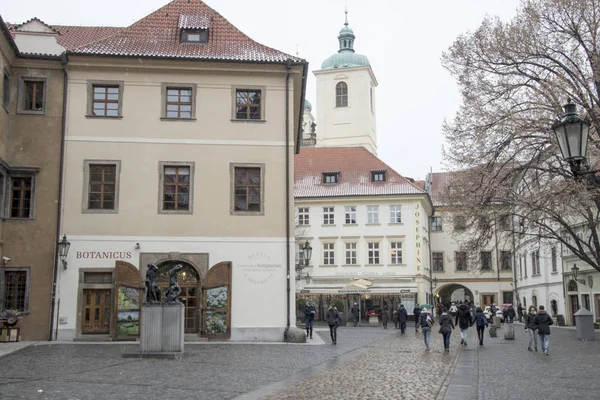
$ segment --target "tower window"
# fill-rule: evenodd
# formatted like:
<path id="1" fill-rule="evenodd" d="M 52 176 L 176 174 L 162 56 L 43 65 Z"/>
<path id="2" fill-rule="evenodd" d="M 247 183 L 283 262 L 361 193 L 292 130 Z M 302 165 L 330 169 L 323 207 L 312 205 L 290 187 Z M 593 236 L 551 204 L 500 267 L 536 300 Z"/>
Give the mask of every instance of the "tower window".
<path id="1" fill-rule="evenodd" d="M 336 86 L 336 107 L 347 107 L 348 105 L 348 87 L 346 83 L 344 82 L 339 82 Z"/>
<path id="2" fill-rule="evenodd" d="M 183 29 L 181 32 L 181 43 L 189 43 L 204 44 L 208 43 L 208 29 Z"/>
<path id="3" fill-rule="evenodd" d="M 323 183 L 332 184 L 339 183 L 339 173 L 335 172 L 333 173 L 323 173 Z"/>

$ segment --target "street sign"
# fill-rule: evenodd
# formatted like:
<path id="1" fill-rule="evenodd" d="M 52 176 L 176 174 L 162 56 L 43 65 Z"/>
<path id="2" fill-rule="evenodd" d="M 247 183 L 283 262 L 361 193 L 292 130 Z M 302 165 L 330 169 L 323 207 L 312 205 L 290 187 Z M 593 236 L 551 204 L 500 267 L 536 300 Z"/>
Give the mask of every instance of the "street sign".
<path id="1" fill-rule="evenodd" d="M 410 289 L 402 289 L 401 288 L 400 293 L 404 294 L 405 293 L 410 293 Z"/>
<path id="2" fill-rule="evenodd" d="M 299 293 L 303 294 L 310 293 L 310 290 L 304 289 L 299 291 L 301 292 Z"/>

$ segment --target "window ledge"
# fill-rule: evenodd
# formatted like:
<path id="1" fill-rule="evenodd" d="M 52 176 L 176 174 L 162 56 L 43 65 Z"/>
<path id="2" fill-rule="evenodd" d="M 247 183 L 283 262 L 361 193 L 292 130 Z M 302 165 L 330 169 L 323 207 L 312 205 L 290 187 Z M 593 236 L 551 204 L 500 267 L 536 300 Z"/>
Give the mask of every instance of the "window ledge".
<path id="1" fill-rule="evenodd" d="M 490 269 L 483 269 L 482 267 L 481 272 L 493 272 L 493 269 L 489 268 Z"/>
<path id="2" fill-rule="evenodd" d="M 555 271 L 550 273 L 553 275 L 556 275 L 560 272 L 557 271 Z"/>
<path id="3" fill-rule="evenodd" d="M 401 222 L 391 222 L 387 225 L 398 225 L 396 226 L 405 225 Z"/>
<path id="4" fill-rule="evenodd" d="M 159 214 L 166 215 L 191 215 L 193 214 L 192 210 L 159 210 Z"/>
<path id="5" fill-rule="evenodd" d="M 393 264 L 388 264 L 388 266 L 407 266 L 407 264 L 403 263 L 396 264 L 392 263 Z"/>
<path id="6" fill-rule="evenodd" d="M 45 110 L 40 111 L 30 110 L 17 110 L 17 114 L 21 114 L 36 115 L 45 115 Z"/>
<path id="7" fill-rule="evenodd" d="M 367 223 L 364 225 L 369 226 L 379 226 L 382 224 L 378 223 Z"/>
<path id="8" fill-rule="evenodd" d="M 358 226 L 358 224 L 356 223 L 352 223 L 348 224 L 344 224 L 343 226 Z"/>
<path id="9" fill-rule="evenodd" d="M 335 268 L 338 266 L 336 265 L 332 265 L 326 264 L 328 265 L 323 264 L 321 265 L 319 265 L 319 267 L 324 268 Z"/>
<path id="10" fill-rule="evenodd" d="M 193 122 L 197 120 L 196 118 L 175 118 L 161 117 L 160 120 L 163 121 L 180 121 Z"/>
<path id="11" fill-rule="evenodd" d="M 381 264 L 367 264 L 364 266 L 369 267 L 382 267 L 385 265 Z"/>
<path id="12" fill-rule="evenodd" d="M 262 119 L 237 119 L 233 118 L 229 121 L 233 122 L 242 123 L 246 122 L 253 123 L 263 123 L 267 122 L 266 120 Z"/>
<path id="13" fill-rule="evenodd" d="M 308 224 L 298 224 L 298 227 L 309 227 L 312 225 Z"/>
<path id="14" fill-rule="evenodd" d="M 230 215 L 243 216 L 264 216 L 264 211 L 232 211 L 231 210 Z"/>
<path id="15" fill-rule="evenodd" d="M 467 273 L 470 271 L 466 270 L 456 270 L 453 272 L 458 273 Z"/>
<path id="16" fill-rule="evenodd" d="M 539 274 L 532 274 L 532 277 L 536 277 L 541 276 L 541 273 L 537 273 Z"/>
<path id="17" fill-rule="evenodd" d="M 122 115 L 116 116 L 105 116 L 89 115 L 84 116 L 88 119 L 122 119 L 123 117 Z"/>
<path id="18" fill-rule="evenodd" d="M 358 264 L 343 264 L 342 267 L 360 267 L 360 265 Z"/>
<path id="19" fill-rule="evenodd" d="M 323 224 L 320 226 L 326 228 L 330 227 L 334 227 L 337 225 L 333 224 Z"/>
<path id="20" fill-rule="evenodd" d="M 28 222 L 32 223 L 35 222 L 34 218 L 22 218 L 10 217 L 6 217 L 5 216 L 4 221 L 9 222 L 11 221 L 16 222 Z"/>
<path id="21" fill-rule="evenodd" d="M 441 229 L 437 230 L 431 230 L 432 234 L 434 232 L 443 232 L 443 230 Z"/>
<path id="22" fill-rule="evenodd" d="M 443 270 L 434 270 L 431 272 L 440 273 L 445 273 L 445 271 Z"/>
<path id="23" fill-rule="evenodd" d="M 83 209 L 82 212 L 84 214 L 118 214 L 118 210 L 116 209 L 108 209 L 104 210 L 98 209 Z"/>

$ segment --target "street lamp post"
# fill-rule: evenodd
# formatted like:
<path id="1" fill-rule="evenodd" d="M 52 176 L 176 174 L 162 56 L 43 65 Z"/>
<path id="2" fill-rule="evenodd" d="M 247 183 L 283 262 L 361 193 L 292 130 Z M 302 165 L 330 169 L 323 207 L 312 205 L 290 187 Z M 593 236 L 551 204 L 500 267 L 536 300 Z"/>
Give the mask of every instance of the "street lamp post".
<path id="1" fill-rule="evenodd" d="M 296 279 L 299 280 L 304 277 L 306 281 L 306 283 L 310 283 L 311 278 L 308 272 L 303 276 L 302 271 L 303 269 L 308 267 L 309 265 L 312 254 L 312 248 L 307 240 L 304 245 L 300 248 L 303 254 L 303 260 L 298 265 L 297 270 Z"/>
<path id="2" fill-rule="evenodd" d="M 587 174 L 594 174 L 599 171 L 590 171 L 589 167 L 586 162 L 586 156 L 588 141 L 590 123 L 588 119 L 582 119 L 577 113 L 576 105 L 569 99 L 567 103 L 563 106 L 565 113 L 560 120 L 556 120 L 552 126 L 557 138 L 558 144 L 564 160 L 569 163 L 573 175 L 577 178 Z M 593 186 L 599 186 L 595 180 Z"/>
<path id="3" fill-rule="evenodd" d="M 65 234 L 62 239 L 57 244 L 59 257 L 62 263 L 64 269 L 67 269 L 67 261 L 66 261 L 70 247 L 71 243 L 67 241 L 67 238 Z"/>
<path id="4" fill-rule="evenodd" d="M 583 279 L 578 279 L 579 275 L 579 267 L 575 266 L 577 265 L 575 263 L 571 269 L 573 277 L 573 278 L 575 281 L 584 285 L 586 284 L 586 281 Z"/>

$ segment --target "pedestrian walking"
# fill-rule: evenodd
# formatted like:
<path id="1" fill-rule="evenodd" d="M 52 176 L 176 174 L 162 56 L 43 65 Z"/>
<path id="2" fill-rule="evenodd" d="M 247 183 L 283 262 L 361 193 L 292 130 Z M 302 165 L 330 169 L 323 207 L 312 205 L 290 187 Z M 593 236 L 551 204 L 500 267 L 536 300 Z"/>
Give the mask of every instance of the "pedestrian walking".
<path id="1" fill-rule="evenodd" d="M 535 324 L 535 318 L 537 314 L 535 306 L 530 306 L 528 313 L 525 317 L 525 329 L 529 334 L 530 338 L 528 348 L 529 351 L 533 351 L 532 348 L 533 343 L 535 348 L 536 353 L 538 351 L 537 340 L 537 327 Z"/>
<path id="2" fill-rule="evenodd" d="M 406 325 L 407 319 L 408 321 L 408 316 L 407 311 L 402 303 L 400 303 L 397 310 L 399 324 L 401 330 L 401 334 L 405 334 Z"/>
<path id="3" fill-rule="evenodd" d="M 316 310 L 312 299 L 309 299 L 305 307 L 304 314 L 305 314 L 306 326 L 307 335 L 311 340 L 313 337 L 313 327 Z"/>
<path id="4" fill-rule="evenodd" d="M 444 348 L 445 352 L 449 352 L 450 338 L 452 331 L 455 327 L 452 321 L 451 317 L 448 313 L 446 309 L 443 309 L 442 315 L 441 315 L 439 320 L 440 328 L 439 332 L 443 335 Z"/>
<path id="5" fill-rule="evenodd" d="M 417 306 L 414 307 L 413 312 L 415 320 L 415 330 L 416 332 L 420 331 L 418 329 L 420 325 L 419 321 L 421 312 L 421 308 Z"/>
<path id="6" fill-rule="evenodd" d="M 334 306 L 330 306 L 326 315 L 326 319 L 328 323 L 330 330 L 330 335 L 332 340 L 332 344 L 335 345 L 337 344 L 337 328 L 339 324 L 339 314 L 337 310 Z"/>
<path id="7" fill-rule="evenodd" d="M 458 325 L 461 331 L 461 345 L 467 346 L 468 329 L 473 323 L 473 317 L 471 313 L 470 309 L 468 305 L 463 303 L 458 306 L 458 311 L 455 320 L 455 325 Z"/>
<path id="8" fill-rule="evenodd" d="M 360 310 L 356 301 L 354 304 L 352 308 L 351 307 L 351 312 L 353 316 L 354 322 L 354 327 L 357 327 L 360 317 Z"/>
<path id="9" fill-rule="evenodd" d="M 449 307 L 449 312 L 453 319 L 455 318 L 458 312 L 458 310 L 457 305 L 453 302 L 452 301 L 450 308 Z M 444 312 L 444 308 L 442 308 L 442 313 Z"/>
<path id="10" fill-rule="evenodd" d="M 387 329 L 387 325 L 389 321 L 389 312 L 387 306 L 385 306 L 383 311 L 382 314 L 382 321 L 384 329 Z"/>
<path id="11" fill-rule="evenodd" d="M 423 333 L 425 346 L 427 351 L 431 350 L 430 349 L 430 343 L 431 329 L 435 321 L 433 316 L 429 308 L 424 307 L 420 314 L 419 320 L 421 328 Z"/>
<path id="12" fill-rule="evenodd" d="M 553 325 L 553 321 L 551 317 L 547 314 L 543 305 L 539 305 L 538 312 L 534 320 L 534 322 L 537 327 L 537 331 L 540 338 L 540 343 L 542 352 L 548 356 L 549 355 L 550 333 L 550 325 Z"/>
<path id="13" fill-rule="evenodd" d="M 512 304 L 509 304 L 507 311 L 508 323 L 511 324 L 514 322 L 514 317 L 515 319 L 516 314 L 515 310 Z"/>
<path id="14" fill-rule="evenodd" d="M 517 306 L 517 311 L 518 321 L 521 322 L 522 322 L 523 312 L 524 310 L 521 303 L 519 302 Z"/>
<path id="15" fill-rule="evenodd" d="M 398 319 L 397 311 L 395 309 L 393 312 L 393 316 L 392 318 L 395 325 L 395 329 L 398 329 L 399 326 Z"/>
<path id="16" fill-rule="evenodd" d="M 478 336 L 480 346 L 483 346 L 484 331 L 487 326 L 488 328 L 488 321 L 481 308 L 477 306 L 475 313 L 474 318 Z"/>

